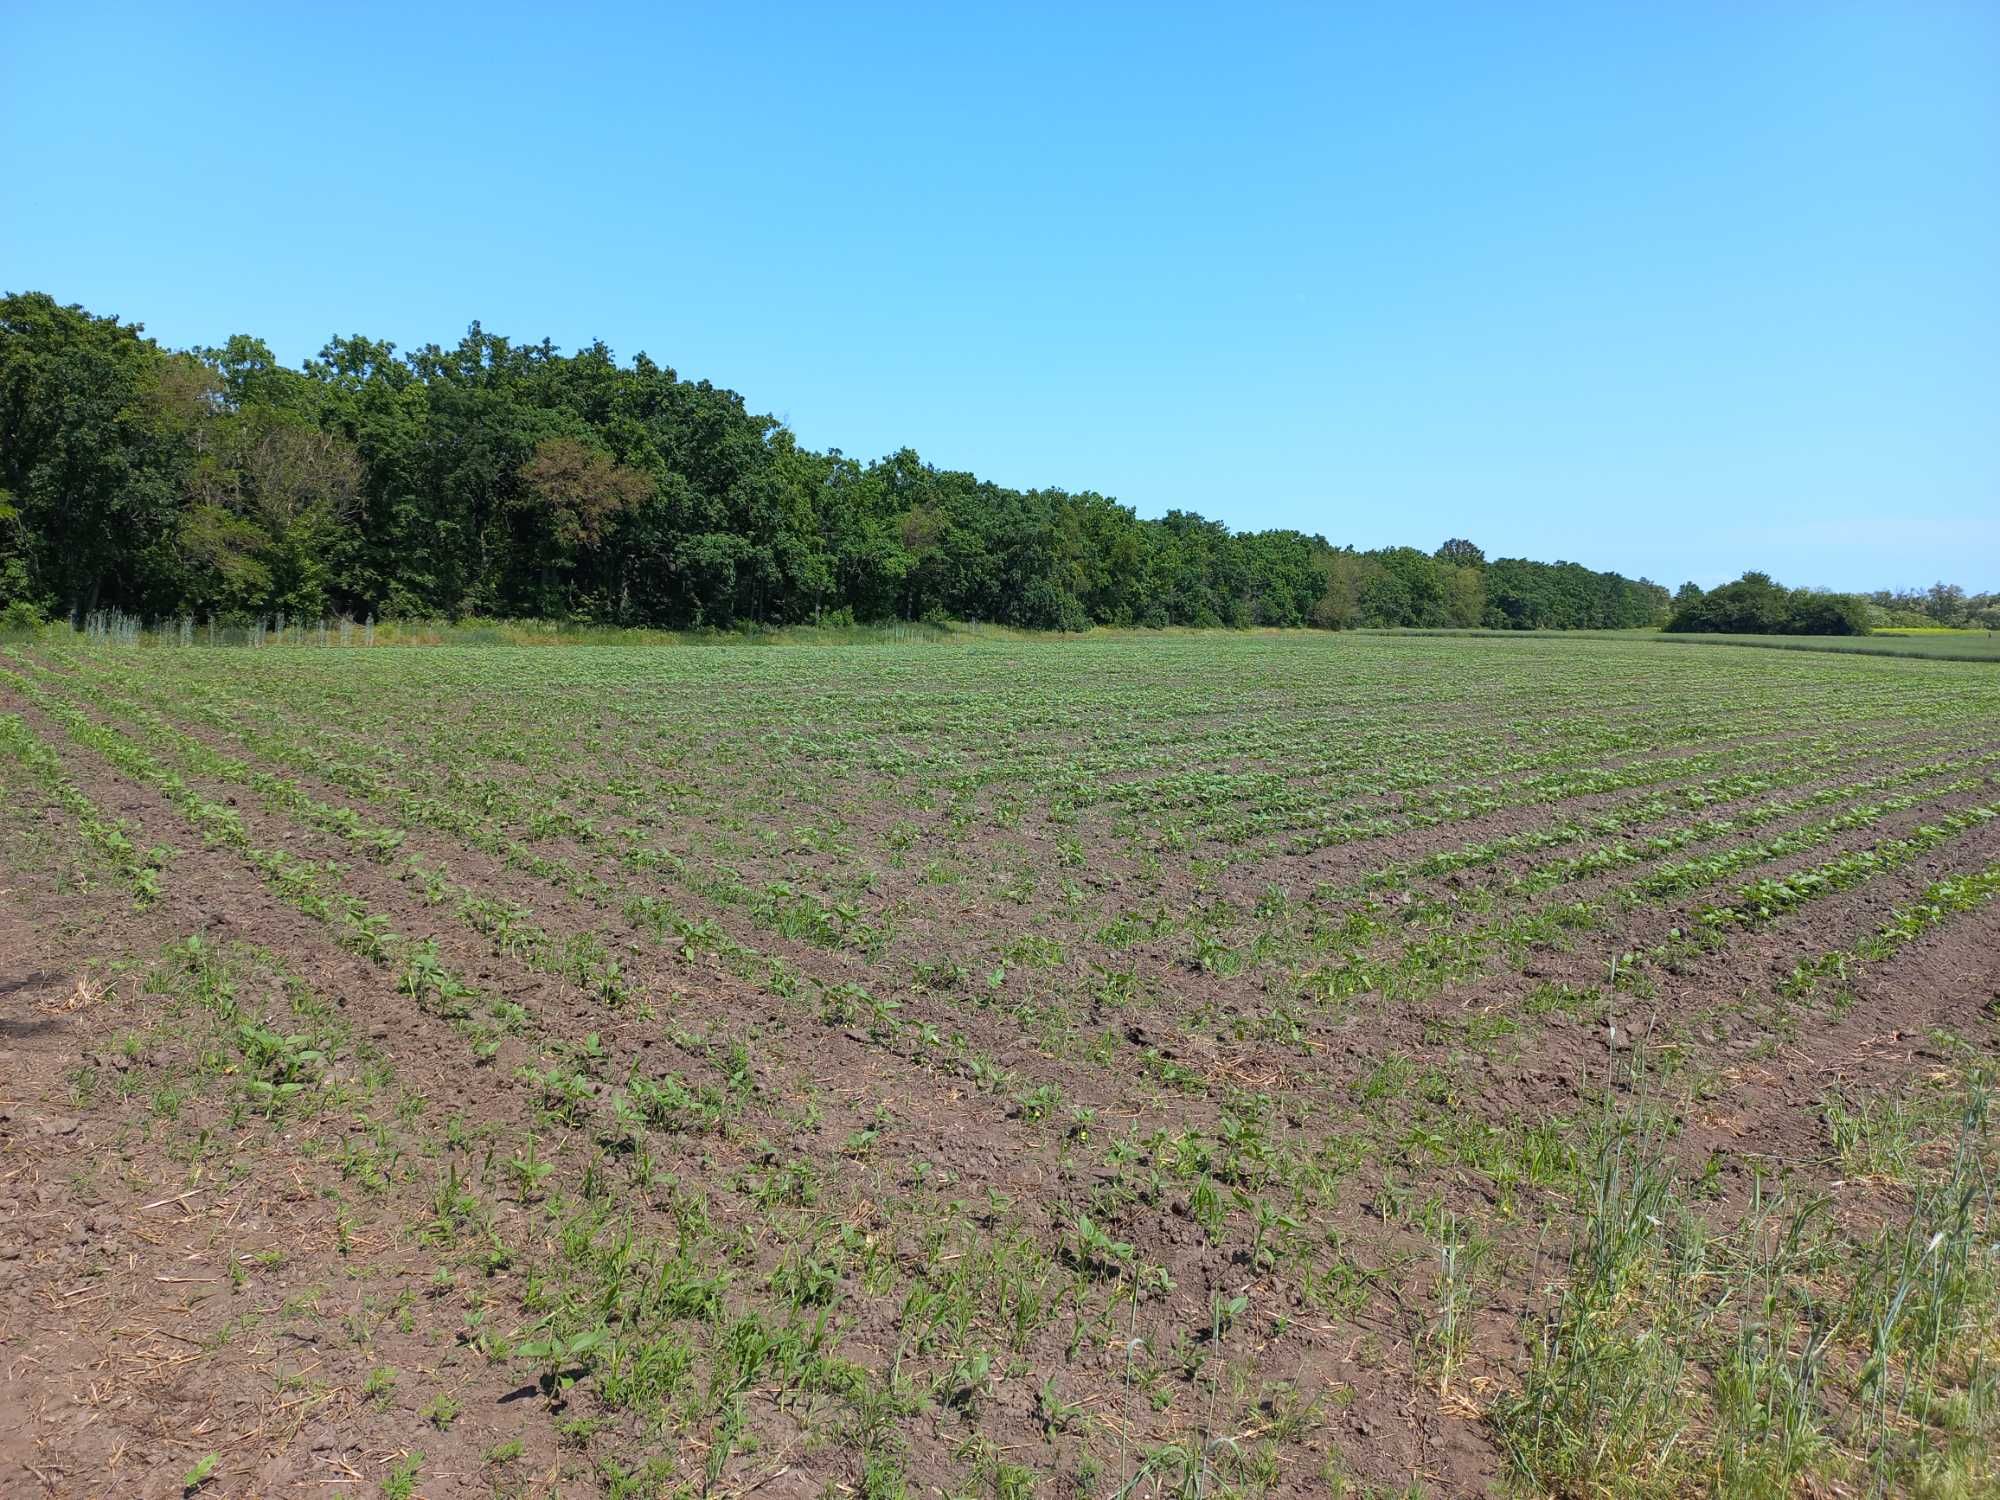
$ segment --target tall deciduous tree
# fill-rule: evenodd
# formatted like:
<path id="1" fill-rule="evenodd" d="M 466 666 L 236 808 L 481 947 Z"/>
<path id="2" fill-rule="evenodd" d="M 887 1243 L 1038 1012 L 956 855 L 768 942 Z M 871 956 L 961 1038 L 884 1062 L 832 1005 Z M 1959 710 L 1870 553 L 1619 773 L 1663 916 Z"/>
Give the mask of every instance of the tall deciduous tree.
<path id="1" fill-rule="evenodd" d="M 1482 549 L 1468 540 L 1454 537 L 1441 544 L 1434 555 L 1438 561 L 1469 568 L 1479 568 L 1485 564 L 1485 555 Z"/>
<path id="2" fill-rule="evenodd" d="M 0 297 L 0 490 L 10 495 L 18 537 L 13 562 L 31 601 L 59 611 L 91 610 L 101 602 L 152 604 L 173 588 L 163 547 L 178 518 L 178 472 L 187 454 L 156 398 L 168 361 L 140 326 L 57 303 L 44 293 Z"/>

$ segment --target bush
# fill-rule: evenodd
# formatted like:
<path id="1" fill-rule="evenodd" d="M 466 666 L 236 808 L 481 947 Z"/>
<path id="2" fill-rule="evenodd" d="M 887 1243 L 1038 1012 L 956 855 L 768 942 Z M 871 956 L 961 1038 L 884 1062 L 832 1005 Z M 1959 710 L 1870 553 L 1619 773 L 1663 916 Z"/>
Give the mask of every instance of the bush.
<path id="1" fill-rule="evenodd" d="M 1087 630 L 1091 623 L 1081 603 L 1075 596 L 1046 577 L 1037 577 L 1030 580 L 1010 611 L 1010 623 L 1022 628 L 1074 632 Z"/>
<path id="2" fill-rule="evenodd" d="M 1868 635 L 1871 631 L 1869 608 L 1865 601 L 1858 596 L 1800 590 L 1792 595 L 1786 633 L 1817 635 Z"/>
<path id="3" fill-rule="evenodd" d="M 1748 572 L 1741 579 L 1681 603 L 1663 628 L 1675 632 L 1715 632 L 1743 634 L 1866 635 L 1871 631 L 1867 602 L 1856 596 L 1803 589 L 1787 590 L 1764 573 Z"/>
<path id="4" fill-rule="evenodd" d="M 10 633 L 38 631 L 45 622 L 40 610 L 28 600 L 16 599 L 0 608 L 0 632 Z"/>

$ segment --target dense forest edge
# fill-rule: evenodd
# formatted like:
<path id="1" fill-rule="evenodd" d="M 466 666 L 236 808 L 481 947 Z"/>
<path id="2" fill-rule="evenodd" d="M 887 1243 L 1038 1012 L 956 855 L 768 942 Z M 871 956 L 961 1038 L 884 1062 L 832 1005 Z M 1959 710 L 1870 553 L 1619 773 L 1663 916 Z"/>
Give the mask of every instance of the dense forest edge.
<path id="1" fill-rule="evenodd" d="M 0 296 L 0 625 L 118 614 L 147 620 L 520 619 L 673 630 L 971 620 L 1019 628 L 1279 626 L 1860 633 L 1909 613 L 1943 625 L 2000 622 L 2000 599 L 1940 585 L 1929 594 L 1857 596 L 1784 589 L 1759 573 L 1705 594 L 1563 562 L 1488 557 L 1469 540 L 1361 551 L 1294 530 L 1245 531 L 1181 510 L 1153 520 L 1097 492 L 1009 488 L 925 463 L 909 448 L 869 463 L 801 446 L 786 427 L 729 392 L 638 356 L 622 365 L 601 342 L 565 355 L 549 342 L 518 344 L 473 326 L 454 348 L 338 337 L 294 370 L 257 338 L 237 335 L 218 348 L 166 349 L 133 324 L 32 292 Z"/>

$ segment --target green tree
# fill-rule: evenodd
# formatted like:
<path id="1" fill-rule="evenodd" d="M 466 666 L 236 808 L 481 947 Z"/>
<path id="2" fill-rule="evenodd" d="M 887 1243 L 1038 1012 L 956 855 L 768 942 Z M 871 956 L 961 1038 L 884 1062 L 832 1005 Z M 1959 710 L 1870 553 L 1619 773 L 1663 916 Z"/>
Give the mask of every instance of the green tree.
<path id="1" fill-rule="evenodd" d="M 1441 544 L 1434 555 L 1436 560 L 1460 567 L 1475 568 L 1483 567 L 1486 559 L 1483 550 L 1468 540 L 1454 537 Z"/>
<path id="2" fill-rule="evenodd" d="M 1443 574 L 1445 594 L 1444 605 L 1448 624 L 1459 627 L 1476 627 L 1482 622 L 1485 609 L 1484 577 L 1482 568 L 1472 565 L 1447 565 Z"/>
<path id="3" fill-rule="evenodd" d="M 519 483 L 508 499 L 515 519 L 514 556 L 533 579 L 520 590 L 538 615 L 568 615 L 580 589 L 595 583 L 590 569 L 621 517 L 650 497 L 654 485 L 647 474 L 618 464 L 610 455 L 575 437 L 543 438 L 516 471 Z"/>
<path id="4" fill-rule="evenodd" d="M 1363 624 L 1363 602 L 1382 571 L 1379 562 L 1350 548 L 1340 548 L 1316 554 L 1313 562 L 1322 579 L 1322 591 L 1311 612 L 1311 624 L 1333 630 L 1355 628 Z"/>
<path id="5" fill-rule="evenodd" d="M 139 326 L 57 303 L 44 293 L 0 296 L 0 489 L 12 497 L 11 578 L 30 602 L 60 611 L 88 611 L 107 604 L 133 609 L 162 608 L 174 602 L 171 540 L 177 518 L 180 471 L 187 459 L 176 422 L 163 403 L 166 358 Z"/>
<path id="6" fill-rule="evenodd" d="M 356 539 L 351 526 L 362 484 L 362 464 L 350 443 L 300 417 L 271 407 L 255 406 L 219 415 L 207 424 L 198 456 L 188 469 L 177 540 L 191 570 L 186 607 L 318 616 L 332 608 L 341 559 Z"/>

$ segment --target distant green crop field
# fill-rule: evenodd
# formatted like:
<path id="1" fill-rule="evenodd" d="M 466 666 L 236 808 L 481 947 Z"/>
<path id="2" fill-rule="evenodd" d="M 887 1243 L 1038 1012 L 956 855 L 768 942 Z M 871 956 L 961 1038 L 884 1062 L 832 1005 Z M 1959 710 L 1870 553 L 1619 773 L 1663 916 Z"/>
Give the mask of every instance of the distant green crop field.
<path id="1" fill-rule="evenodd" d="M 1867 655 L 1917 657 L 1940 660 L 2000 662 L 2000 633 L 1957 631 L 1912 633 L 1878 632 L 1867 637 L 1704 634 L 1681 635 L 1660 633 L 1651 637 L 1659 643 L 1729 645 L 1800 651 L 1836 652 Z"/>
<path id="2" fill-rule="evenodd" d="M 1611 640 L 1685 646 L 1733 646 L 1809 652 L 1823 652 L 1981 662 L 2000 662 L 2000 633 L 1968 630 L 1883 630 L 1868 636 L 1802 636 L 1706 633 L 1671 634 L 1654 630 L 1543 632 L 1500 630 L 1386 630 L 1354 632 L 1365 635 L 1481 638 L 1532 643 L 1586 640 Z"/>

